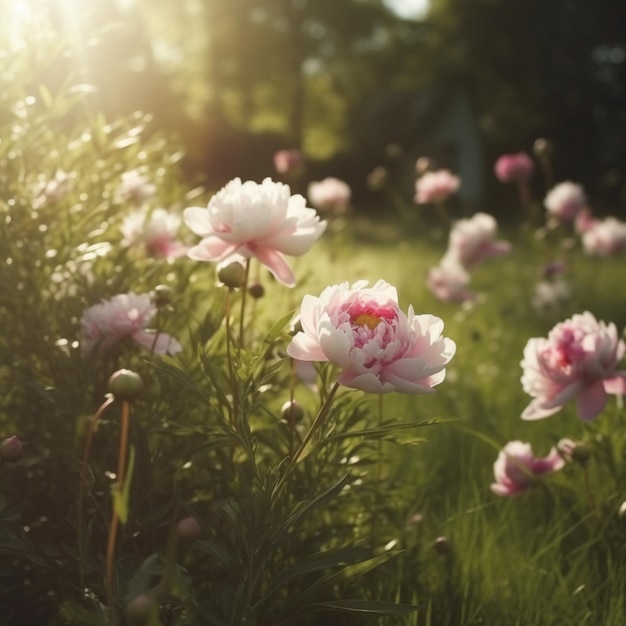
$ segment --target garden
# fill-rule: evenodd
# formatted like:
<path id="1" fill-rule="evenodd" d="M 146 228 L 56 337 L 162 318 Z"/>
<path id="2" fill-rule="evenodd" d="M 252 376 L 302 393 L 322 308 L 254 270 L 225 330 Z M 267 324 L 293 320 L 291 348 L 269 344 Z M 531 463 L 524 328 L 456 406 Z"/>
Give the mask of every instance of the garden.
<path id="1" fill-rule="evenodd" d="M 539 118 L 539 101 L 524 114 L 510 110 L 512 87 L 494 72 L 477 73 L 470 110 L 463 90 L 429 90 L 444 64 L 453 84 L 464 70 L 462 54 L 435 61 L 460 28 L 476 27 L 475 58 L 482 58 L 481 14 L 450 0 L 431 2 L 431 18 L 404 19 L 380 1 L 353 1 L 335 12 L 327 2 L 233 3 L 113 3 L 81 13 L 77 2 L 5 2 L 0 23 L 0 318 L 0 626 L 352 626 L 626 626 L 626 292 L 623 288 L 626 244 L 623 119 L 615 105 L 626 82 L 624 47 L 607 29 L 602 79 L 607 95 L 596 133 L 567 134 L 581 108 Z M 408 128 L 377 99 L 378 125 L 359 107 L 403 54 L 394 89 L 413 81 L 407 100 L 417 126 Z M 216 72 L 213 97 L 201 80 L 199 15 L 223 23 L 209 39 L 226 61 Z M 297 46 L 304 73 L 287 79 L 292 56 L 280 55 L 296 24 L 312 36 Z M 141 26 L 162 74 L 139 56 Z M 425 69 L 407 52 L 415 46 L 434 64 Z M 503 84 L 491 109 L 480 97 Z M 491 20 L 499 5 L 476 1 Z M 435 104 L 421 119 L 414 103 Z M 476 162 L 485 162 L 483 176 L 470 179 Z M 245 21 L 248 35 L 231 38 Z"/>

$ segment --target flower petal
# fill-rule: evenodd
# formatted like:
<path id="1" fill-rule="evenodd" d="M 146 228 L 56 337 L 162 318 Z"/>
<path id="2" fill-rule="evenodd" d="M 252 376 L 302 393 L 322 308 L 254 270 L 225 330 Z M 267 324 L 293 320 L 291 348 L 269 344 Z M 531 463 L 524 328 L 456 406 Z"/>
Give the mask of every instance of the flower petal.
<path id="1" fill-rule="evenodd" d="M 603 383 L 605 392 L 609 394 L 618 395 L 626 395 L 626 372 L 618 372 L 617 375 L 610 378 L 604 379 Z"/>
<path id="2" fill-rule="evenodd" d="M 577 408 L 579 416 L 583 419 L 588 421 L 593 419 L 599 415 L 605 407 L 607 399 L 607 395 L 604 386 L 603 381 L 599 380 L 592 384 L 585 387 L 581 392 L 577 401 Z"/>
<path id="3" fill-rule="evenodd" d="M 253 253 L 260 262 L 267 267 L 278 281 L 288 287 L 294 287 L 296 283 L 295 276 L 289 265 L 282 254 L 274 249 L 270 248 L 255 247 L 253 248 Z"/>
<path id="4" fill-rule="evenodd" d="M 157 354 L 168 354 L 172 355 L 181 351 L 182 347 L 179 342 L 168 334 L 162 333 L 157 334 L 152 332 L 148 332 L 143 330 L 139 330 L 132 334 L 132 339 L 141 345 Z"/>

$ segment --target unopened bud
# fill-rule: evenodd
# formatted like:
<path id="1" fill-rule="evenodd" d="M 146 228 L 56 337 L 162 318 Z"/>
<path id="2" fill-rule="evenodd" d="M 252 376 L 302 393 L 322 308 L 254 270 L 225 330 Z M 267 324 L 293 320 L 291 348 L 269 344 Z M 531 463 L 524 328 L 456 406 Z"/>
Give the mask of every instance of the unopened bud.
<path id="1" fill-rule="evenodd" d="M 571 453 L 572 460 L 578 463 L 583 464 L 587 463 L 591 456 L 591 450 L 589 446 L 583 443 L 577 443 L 574 447 Z"/>
<path id="2" fill-rule="evenodd" d="M 295 400 L 285 402 L 281 408 L 281 416 L 286 422 L 290 424 L 294 424 L 299 422 L 303 419 L 304 415 L 304 411 L 300 404 Z"/>
<path id="3" fill-rule="evenodd" d="M 557 444 L 557 450 L 565 460 L 578 463 L 582 465 L 586 464 L 591 455 L 591 449 L 587 444 L 580 442 L 576 442 L 566 438 L 560 440 Z"/>
<path id="4" fill-rule="evenodd" d="M 264 286 L 260 282 L 255 282 L 249 286 L 248 291 L 251 296 L 256 299 L 260 299 L 264 296 L 265 292 Z"/>
<path id="5" fill-rule="evenodd" d="M 553 146 L 551 142 L 543 138 L 538 138 L 534 143 L 533 148 L 533 152 L 538 158 L 550 156 L 553 152 Z"/>
<path id="6" fill-rule="evenodd" d="M 15 435 L 3 440 L 0 444 L 0 459 L 6 462 L 15 462 L 19 460 L 23 451 L 23 445 L 20 439 Z"/>
<path id="7" fill-rule="evenodd" d="M 171 287 L 167 285 L 163 284 L 156 286 L 153 292 L 153 302 L 157 308 L 161 308 L 165 307 L 169 305 L 173 302 L 175 296 L 174 291 Z"/>
<path id="8" fill-rule="evenodd" d="M 440 554 L 447 554 L 450 550 L 450 544 L 448 539 L 444 536 L 439 536 L 435 541 L 433 546 L 436 552 Z"/>
<path id="9" fill-rule="evenodd" d="M 141 377 L 136 372 L 126 369 L 120 369 L 110 376 L 108 383 L 108 391 L 121 400 L 131 400 L 137 397 L 143 390 L 143 382 Z"/>
<path id="10" fill-rule="evenodd" d="M 626 501 L 625 501 L 623 502 L 622 502 L 618 510 L 618 517 L 620 521 L 626 523 Z"/>
<path id="11" fill-rule="evenodd" d="M 192 516 L 188 516 L 178 521 L 176 528 L 177 537 L 181 541 L 191 541 L 198 538 L 201 533 L 201 528 L 196 518 Z"/>
<path id="12" fill-rule="evenodd" d="M 415 166 L 416 174 L 420 176 L 428 172 L 431 168 L 431 162 L 429 158 L 425 157 L 421 157 L 417 159 Z"/>
<path id="13" fill-rule="evenodd" d="M 240 288 L 244 286 L 246 281 L 246 271 L 244 266 L 235 260 L 219 269 L 217 274 L 219 281 L 231 289 Z"/>

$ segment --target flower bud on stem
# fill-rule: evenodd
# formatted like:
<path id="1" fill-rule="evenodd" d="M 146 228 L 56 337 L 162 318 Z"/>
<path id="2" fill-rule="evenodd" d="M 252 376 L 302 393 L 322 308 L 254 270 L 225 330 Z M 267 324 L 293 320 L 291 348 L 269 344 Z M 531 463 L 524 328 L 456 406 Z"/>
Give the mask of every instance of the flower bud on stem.
<path id="1" fill-rule="evenodd" d="M 330 409 L 335 394 L 339 387 L 339 383 L 335 382 L 328 395 L 324 401 L 317 414 L 295 453 L 291 458 L 284 473 L 274 488 L 272 494 L 272 498 L 276 498 L 283 488 L 288 478 L 303 455 L 315 432 L 323 423 Z"/>
<path id="2" fill-rule="evenodd" d="M 23 444 L 17 436 L 14 435 L 7 438 L 0 442 L 0 460 L 6 462 L 12 463 L 17 461 L 21 458 L 23 450 Z"/>

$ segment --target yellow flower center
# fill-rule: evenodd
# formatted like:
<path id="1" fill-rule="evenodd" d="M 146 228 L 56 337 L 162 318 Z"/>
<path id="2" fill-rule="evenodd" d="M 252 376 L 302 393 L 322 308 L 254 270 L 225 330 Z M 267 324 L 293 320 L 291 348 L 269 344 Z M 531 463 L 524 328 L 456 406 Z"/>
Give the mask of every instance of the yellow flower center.
<path id="1" fill-rule="evenodd" d="M 353 320 L 354 324 L 361 327 L 366 326 L 373 330 L 381 321 L 381 318 L 376 316 L 369 313 L 361 313 Z"/>

